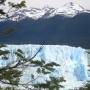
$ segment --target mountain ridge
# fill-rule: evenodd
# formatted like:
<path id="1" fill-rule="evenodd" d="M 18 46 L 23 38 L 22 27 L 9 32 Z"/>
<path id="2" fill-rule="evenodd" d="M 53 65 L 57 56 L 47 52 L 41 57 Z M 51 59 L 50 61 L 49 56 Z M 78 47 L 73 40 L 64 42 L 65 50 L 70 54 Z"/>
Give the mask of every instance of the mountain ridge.
<path id="1" fill-rule="evenodd" d="M 39 18 L 41 19 L 35 20 L 33 19 L 28 17 L 24 19 L 17 22 L 18 21 L 7 20 L 9 21 L 0 22 L 0 28 L 1 26 L 0 31 L 1 33 L 9 30 L 6 29 L 13 29 L 11 28 L 15 29 L 15 31 L 8 34 L 7 33 L 3 33 L 3 35 L 0 35 L 0 43 L 7 44 L 34 44 L 38 45 L 36 44 L 51 45 L 66 45 L 86 48 L 89 49 L 90 47 L 90 42 L 89 44 L 90 40 L 90 14 L 88 13 L 82 13 L 80 14 L 79 14 L 72 18 L 67 18 L 69 17 L 62 18 L 64 17 L 59 15 L 52 17 L 51 17 L 47 19 Z"/>
<path id="2" fill-rule="evenodd" d="M 28 7 L 18 10 L 14 11 L 14 12 L 9 14 L 9 18 L 6 19 L 10 19 L 14 21 L 18 21 L 23 19 L 27 17 L 31 18 L 36 20 L 40 18 L 48 18 L 52 17 L 56 15 L 61 15 L 65 17 L 70 17 L 71 18 L 75 16 L 76 15 L 80 14 L 81 13 L 85 13 L 83 12 L 88 13 L 90 13 L 90 11 L 83 8 L 82 6 L 72 2 L 68 2 L 70 3 L 67 3 L 63 5 L 59 8 L 49 7 L 51 6 L 46 6 L 42 8 L 36 8 L 32 7 L 26 8 Z"/>

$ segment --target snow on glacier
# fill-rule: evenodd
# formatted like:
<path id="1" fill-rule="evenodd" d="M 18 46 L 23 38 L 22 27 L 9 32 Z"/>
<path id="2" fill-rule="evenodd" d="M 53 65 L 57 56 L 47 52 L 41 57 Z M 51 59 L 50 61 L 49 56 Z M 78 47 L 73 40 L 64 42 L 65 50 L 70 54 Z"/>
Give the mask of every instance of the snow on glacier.
<path id="1" fill-rule="evenodd" d="M 68 87 L 77 87 L 81 85 L 86 81 L 87 81 L 88 77 L 87 70 L 88 72 L 87 63 L 88 65 L 87 60 L 87 55 L 85 51 L 86 50 L 80 47 L 74 47 L 62 45 L 43 45 L 43 47 L 39 53 L 38 53 L 34 59 L 37 60 L 45 60 L 47 62 L 55 62 L 61 65 L 59 66 L 61 67 L 56 67 L 56 70 L 49 75 L 57 77 L 62 76 L 63 76 L 66 81 L 65 83 L 62 83 Z M 3 48 L 3 49 L 7 49 L 11 51 L 12 53 L 18 49 L 21 49 L 24 53 L 25 51 L 25 56 L 28 57 L 33 57 L 34 54 L 35 56 L 35 54 L 39 49 L 42 45 L 35 45 L 29 44 L 27 45 L 6 45 L 8 46 Z M 30 72 L 35 73 L 34 68 L 29 69 L 28 67 L 24 72 L 23 75 L 25 75 L 21 78 L 22 82 L 25 81 L 23 82 L 28 82 L 29 78 L 30 80 L 30 76 L 29 74 Z M 48 76 L 48 75 L 45 76 L 37 79 L 36 82 L 43 82 L 47 79 L 49 79 Z M 12 54 L 10 54 L 9 59 L 10 62 L 13 59 L 14 60 L 17 58 Z M 0 65 L 4 65 L 8 60 L 5 62 L 4 63 L 1 59 Z"/>

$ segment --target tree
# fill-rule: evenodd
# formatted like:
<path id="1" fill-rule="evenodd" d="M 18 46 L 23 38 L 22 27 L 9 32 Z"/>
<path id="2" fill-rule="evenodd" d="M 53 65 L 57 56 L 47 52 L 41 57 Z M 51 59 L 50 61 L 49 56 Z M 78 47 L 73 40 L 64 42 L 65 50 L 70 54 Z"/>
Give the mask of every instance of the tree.
<path id="1" fill-rule="evenodd" d="M 26 3 L 25 5 L 26 2 L 25 1 L 21 1 L 20 3 L 15 4 L 11 2 L 7 2 L 7 3 L 9 7 L 10 8 L 6 11 L 5 12 L 3 8 L 1 9 L 0 10 L 0 19 L 3 19 L 3 17 L 6 18 L 10 18 L 9 15 L 10 12 L 14 10 L 17 10 L 21 8 L 26 7 Z M 6 1 L 9 1 L 7 0 L 0 0 L 0 6 L 1 4 L 4 8 Z"/>
<path id="2" fill-rule="evenodd" d="M 39 88 L 39 90 L 42 88 L 45 88 L 51 90 L 59 90 L 60 87 L 64 87 L 59 83 L 65 81 L 63 77 L 57 77 L 59 78 L 51 77 L 50 76 L 50 80 L 46 80 L 46 83 L 37 83 L 35 84 L 31 82 L 35 81 L 38 77 L 40 77 L 41 74 L 45 75 L 49 74 L 55 70 L 53 67 L 54 66 L 60 66 L 60 65 L 54 62 L 47 63 L 43 60 L 39 61 L 41 60 L 34 60 L 34 59 L 38 53 L 42 50 L 43 46 L 43 44 L 39 49 L 34 55 L 34 56 L 30 58 L 26 58 L 23 51 L 19 49 L 15 52 L 13 53 L 17 58 L 17 60 L 15 61 L 11 60 L 13 61 L 8 63 L 4 66 L 0 67 L 0 82 L 4 84 L 9 85 L 9 87 L 6 87 L 6 90 L 9 90 L 13 88 L 13 89 L 14 90 L 14 88 L 18 88 L 19 86 L 23 87 L 27 89 L 31 89 L 32 88 L 28 86 L 31 86 L 35 88 L 33 89 L 37 88 L 35 89 Z M 36 78 L 34 74 L 31 74 L 31 80 L 26 83 L 22 84 L 24 83 L 20 83 L 20 78 L 23 74 L 23 69 L 27 67 L 31 67 L 32 66 L 37 67 L 36 72 L 38 75 Z M 8 4 L 10 7 L 8 11 L 6 12 L 5 13 L 4 9 L 0 9 L 0 19 L 6 18 L 10 18 L 9 14 L 12 10 L 16 10 L 26 6 L 25 3 L 25 1 L 21 1 L 20 3 L 15 4 L 11 2 L 8 2 Z M 2 48 L 6 47 L 6 45 L 0 44 L 0 56 L 4 62 L 5 61 L 8 60 L 8 56 L 11 52 L 8 50 L 3 50 Z M 6 35 L 14 31 L 13 27 L 12 29 L 8 29 L 4 31 L 0 32 L 0 35 Z M 8 0 L 0 0 L 0 5 L 3 5 L 4 6 L 6 1 Z M 10 88 L 11 86 L 12 88 Z M 1 90 L 2 88 L 0 89 Z"/>
<path id="3" fill-rule="evenodd" d="M 52 77 L 51 76 L 49 81 L 47 80 L 46 79 L 46 83 L 43 83 L 39 84 L 41 83 L 34 84 L 30 82 L 34 81 L 39 77 L 40 77 L 41 74 L 45 75 L 49 74 L 55 70 L 53 67 L 54 66 L 60 66 L 60 65 L 54 62 L 47 63 L 43 60 L 39 61 L 40 60 L 33 60 L 38 53 L 42 50 L 43 46 L 42 47 L 41 46 L 37 52 L 36 52 L 34 56 L 30 58 L 26 58 L 24 55 L 24 52 L 23 51 L 19 49 L 15 52 L 13 54 L 17 56 L 17 60 L 13 62 L 13 61 L 0 68 L 0 81 L 4 84 L 6 84 L 16 87 L 20 86 L 23 87 L 30 89 L 29 85 L 30 86 L 31 85 L 35 88 L 49 88 L 49 90 L 55 90 L 53 89 L 60 90 L 57 88 L 64 87 L 59 83 L 65 81 L 63 77 L 57 77 L 59 78 Z M 32 67 L 35 66 L 33 67 L 37 67 L 36 72 L 38 75 L 36 78 L 35 75 L 31 73 L 31 80 L 26 83 L 22 84 L 19 82 L 20 78 L 22 75 L 23 71 L 22 70 L 26 67 L 30 67 L 28 66 Z M 0 55 L 3 60 L 7 60 L 8 59 L 7 55 L 12 52 L 8 51 L 9 50 L 0 50 Z M 0 45 L 0 48 L 7 47 L 4 45 Z"/>

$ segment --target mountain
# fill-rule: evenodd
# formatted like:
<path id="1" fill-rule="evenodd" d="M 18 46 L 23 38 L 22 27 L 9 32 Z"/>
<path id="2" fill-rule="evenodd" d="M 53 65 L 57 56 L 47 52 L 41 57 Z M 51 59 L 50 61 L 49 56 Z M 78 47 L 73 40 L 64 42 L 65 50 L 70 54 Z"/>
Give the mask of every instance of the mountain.
<path id="1" fill-rule="evenodd" d="M 10 61 L 14 60 L 16 59 L 14 55 L 13 54 L 17 49 L 21 49 L 25 54 L 26 58 L 29 57 L 33 57 L 39 49 L 41 46 L 42 48 L 38 54 L 36 55 L 34 59 L 39 60 L 44 60 L 47 62 L 52 62 L 52 61 L 57 63 L 60 64 L 60 67 L 55 67 L 55 71 L 51 73 L 50 76 L 56 76 L 54 77 L 63 76 L 66 81 L 64 84 L 65 88 L 63 89 L 69 90 L 73 88 L 81 87 L 82 84 L 85 83 L 88 78 L 88 68 L 87 66 L 88 62 L 86 52 L 86 50 L 81 48 L 81 47 L 90 49 L 90 15 L 89 11 L 87 11 L 82 7 L 70 2 L 70 3 L 63 5 L 62 8 L 58 8 L 45 7 L 41 9 L 35 8 L 27 8 L 15 11 L 15 12 L 9 14 L 10 18 L 5 19 L 1 20 L 0 25 L 0 43 L 9 44 L 11 44 L 3 48 L 3 50 L 6 50 L 7 49 L 11 51 L 11 53 L 8 57 L 8 59 L 3 61 L 1 56 L 0 58 L 1 62 L 0 64 L 4 65 Z M 23 83 L 30 81 L 30 74 L 32 73 L 36 75 L 37 77 L 37 75 L 35 72 L 36 68 L 34 67 L 27 67 L 29 68 L 25 68 L 25 69 L 20 80 Z M 39 82 L 45 82 L 49 77 L 48 78 L 49 75 L 45 75 L 44 77 L 38 78 L 34 81 Z M 10 45 L 12 44 L 27 44 L 25 45 Z M 74 46 L 75 47 L 70 47 L 70 46 Z M 42 46 L 41 44 L 43 44 L 43 48 Z M 34 45 L 31 44 L 36 44 Z M 70 45 L 68 46 L 65 45 Z"/>
<path id="2" fill-rule="evenodd" d="M 51 6 L 46 6 L 42 8 L 38 8 L 30 7 L 28 9 L 28 7 L 18 10 L 17 10 L 13 12 L 9 13 L 9 17 L 11 18 L 8 18 L 14 21 L 22 20 L 23 19 L 27 17 L 29 17 L 36 20 L 40 18 L 48 18 L 52 17 L 56 15 L 62 15 L 66 17 L 73 17 L 78 14 L 85 12 L 89 12 L 89 9 L 88 11 L 84 9 L 81 5 L 77 5 L 76 3 L 70 2 L 68 3 L 67 3 L 62 6 L 58 8 L 50 7 Z"/>
<path id="3" fill-rule="evenodd" d="M 18 14 L 16 15 L 15 14 L 11 15 L 13 16 L 13 17 L 6 19 L 5 20 L 0 22 L 0 43 L 13 44 L 43 44 L 48 45 L 46 44 L 57 45 L 55 44 L 61 45 L 78 46 L 85 48 L 90 48 L 90 15 L 89 11 L 86 10 L 79 6 L 80 7 L 74 7 L 73 3 L 68 3 L 70 4 L 66 4 L 62 7 L 64 8 L 64 6 L 69 7 L 65 9 L 67 11 L 67 15 L 64 11 L 63 13 L 59 12 L 61 9 L 50 8 L 46 7 L 41 10 L 42 9 L 33 8 L 31 9 L 32 13 L 32 17 L 28 16 L 30 15 L 29 12 L 31 10 L 27 9 L 23 9 L 14 13 Z M 75 12 L 70 14 L 66 9 L 69 9 L 69 11 L 73 9 L 71 8 L 77 8 L 72 11 L 76 11 Z M 19 19 L 17 16 L 20 15 Z M 17 17 L 17 19 L 15 18 L 16 16 Z M 13 15 L 15 15 L 15 16 L 14 18 L 14 16 Z M 62 10 L 63 12 L 63 8 Z M 26 14 L 27 13 L 29 14 Z"/>

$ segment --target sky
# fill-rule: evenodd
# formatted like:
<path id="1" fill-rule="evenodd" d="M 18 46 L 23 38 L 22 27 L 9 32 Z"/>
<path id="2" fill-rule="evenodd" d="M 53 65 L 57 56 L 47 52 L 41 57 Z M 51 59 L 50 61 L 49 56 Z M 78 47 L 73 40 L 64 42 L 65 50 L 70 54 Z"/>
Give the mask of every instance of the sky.
<path id="1" fill-rule="evenodd" d="M 80 5 L 87 9 L 90 9 L 90 0 L 25 0 L 27 3 L 28 8 L 29 6 L 32 7 L 37 7 L 35 8 L 39 7 L 38 8 L 46 6 L 48 6 L 48 5 L 52 7 L 57 7 L 57 8 L 65 4 L 66 3 L 71 2 L 75 2 L 75 3 Z M 19 2 L 23 0 L 7 0 L 10 1 Z"/>
<path id="2" fill-rule="evenodd" d="M 28 3 L 27 4 L 28 6 L 35 7 L 39 7 L 48 6 L 48 5 L 52 7 L 59 7 L 65 4 L 66 3 L 71 2 L 75 2 L 75 3 L 80 5 L 87 9 L 90 9 L 90 0 L 27 0 Z M 17 0 L 17 1 L 18 1 L 19 0 Z"/>

